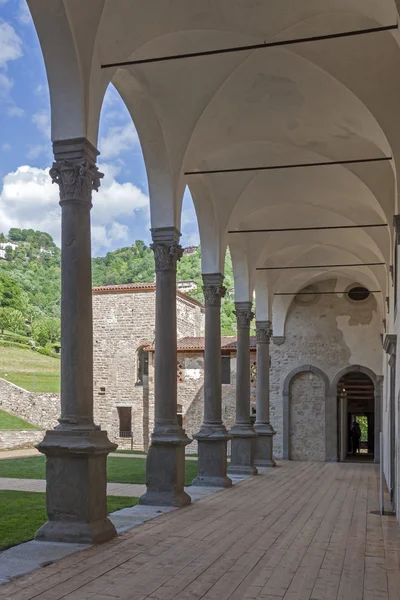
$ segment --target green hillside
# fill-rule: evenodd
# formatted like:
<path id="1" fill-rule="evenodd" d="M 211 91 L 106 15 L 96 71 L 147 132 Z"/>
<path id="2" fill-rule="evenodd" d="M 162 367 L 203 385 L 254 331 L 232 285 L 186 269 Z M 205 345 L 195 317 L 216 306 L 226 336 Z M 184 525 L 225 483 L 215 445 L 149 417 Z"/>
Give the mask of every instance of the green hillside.
<path id="1" fill-rule="evenodd" d="M 0 377 L 30 391 L 56 393 L 60 392 L 60 360 L 49 356 L 45 356 L 31 350 L 12 347 L 4 347 L 0 346 Z"/>
<path id="2" fill-rule="evenodd" d="M 4 411 L 0 410 L 0 431 L 9 430 L 38 430 L 39 428 L 24 420 L 20 418 L 10 414 Z"/>
<path id="3" fill-rule="evenodd" d="M 60 315 L 60 251 L 49 234 L 39 231 L 11 228 L 7 235 L 0 233 L 0 242 L 10 242 L 17 246 L 5 248 L 5 259 L 0 260 L 0 345 L 9 347 L 24 341 L 15 337 L 17 335 L 25 337 L 25 342 L 35 346 L 43 352 L 52 355 L 58 348 L 60 333 L 59 323 Z M 93 285 L 133 283 L 154 281 L 154 257 L 152 251 L 143 241 L 139 240 L 129 246 L 108 253 L 103 257 L 94 258 L 92 262 L 93 274 Z M 201 251 L 200 246 L 195 253 L 184 255 L 178 265 L 177 276 L 179 280 L 195 280 L 198 288 L 189 294 L 203 302 L 201 271 Z M 223 301 L 221 318 L 223 335 L 232 335 L 235 331 L 234 305 L 232 296 L 228 294 Z M 229 291 L 233 286 L 232 264 L 228 253 L 225 263 L 225 285 Z"/>

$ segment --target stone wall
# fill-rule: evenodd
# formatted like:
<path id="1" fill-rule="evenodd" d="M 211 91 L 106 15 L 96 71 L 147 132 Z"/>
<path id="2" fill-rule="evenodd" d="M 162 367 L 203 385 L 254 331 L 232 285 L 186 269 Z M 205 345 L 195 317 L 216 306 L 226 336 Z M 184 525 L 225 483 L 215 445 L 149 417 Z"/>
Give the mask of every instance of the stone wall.
<path id="1" fill-rule="evenodd" d="M 289 458 L 293 460 L 304 460 L 323 461 L 325 457 L 325 384 L 319 376 L 311 372 L 305 372 L 297 375 L 291 380 L 289 398 Z"/>
<path id="2" fill-rule="evenodd" d="M 94 403 L 95 421 L 108 431 L 109 437 L 123 447 L 130 447 L 130 440 L 119 438 L 119 425 L 118 408 L 131 407 L 132 415 L 133 447 L 137 449 L 147 449 L 153 425 L 154 407 L 153 374 L 149 363 L 149 375 L 138 383 L 138 350 L 142 347 L 153 344 L 155 335 L 155 288 L 146 290 L 141 290 L 94 292 L 93 297 L 94 356 Z M 181 294 L 177 294 L 177 329 L 178 337 L 199 336 L 204 333 L 204 312 L 200 304 Z"/>
<path id="3" fill-rule="evenodd" d="M 22 431 L 9 430 L 5 431 L 0 429 L 0 450 L 8 450 L 20 448 L 33 447 L 38 443 L 44 438 L 45 431 L 36 431 L 32 430 Z"/>
<path id="4" fill-rule="evenodd" d="M 274 438 L 274 454 L 280 458 L 283 452 L 283 408 L 282 395 L 284 381 L 291 371 L 304 365 L 312 365 L 322 370 L 331 382 L 338 372 L 350 365 L 359 365 L 369 368 L 377 375 L 381 375 L 382 363 L 381 321 L 376 301 L 373 295 L 363 302 L 353 302 L 346 296 L 317 294 L 314 296 L 298 296 L 293 300 L 287 316 L 284 342 L 280 345 L 271 342 L 271 368 L 270 381 L 271 403 L 271 422 L 277 432 Z M 346 289 L 342 282 L 338 283 L 336 278 L 313 285 L 313 290 L 331 292 L 337 289 Z M 305 410 L 305 418 L 314 419 L 312 408 L 310 404 Z M 319 453 L 318 444 L 314 444 L 315 453 Z"/>
<path id="5" fill-rule="evenodd" d="M 3 379 L 0 379 L 0 409 L 24 419 L 30 423 L 44 429 L 53 429 L 58 423 L 57 419 L 60 417 L 60 395 L 56 394 L 29 392 Z"/>

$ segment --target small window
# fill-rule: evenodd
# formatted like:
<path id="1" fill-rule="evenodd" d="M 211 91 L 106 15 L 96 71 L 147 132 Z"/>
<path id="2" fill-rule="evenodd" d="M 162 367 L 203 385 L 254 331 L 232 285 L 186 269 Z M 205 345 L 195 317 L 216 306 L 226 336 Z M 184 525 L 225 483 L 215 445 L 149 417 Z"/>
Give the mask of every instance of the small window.
<path id="1" fill-rule="evenodd" d="M 231 373 L 230 356 L 223 356 L 221 357 L 222 375 L 222 384 L 230 384 L 231 382 Z"/>
<path id="2" fill-rule="evenodd" d="M 355 287 L 348 291 L 348 296 L 351 300 L 356 301 L 360 301 L 365 300 L 369 297 L 370 293 L 369 290 L 363 287 Z"/>
<path id="3" fill-rule="evenodd" d="M 130 437 L 132 428 L 132 407 L 117 407 L 119 420 L 119 437 Z"/>
<path id="4" fill-rule="evenodd" d="M 136 385 L 143 385 L 143 381 L 144 377 L 148 376 L 148 353 L 143 348 L 139 348 L 137 356 L 137 378 Z"/>

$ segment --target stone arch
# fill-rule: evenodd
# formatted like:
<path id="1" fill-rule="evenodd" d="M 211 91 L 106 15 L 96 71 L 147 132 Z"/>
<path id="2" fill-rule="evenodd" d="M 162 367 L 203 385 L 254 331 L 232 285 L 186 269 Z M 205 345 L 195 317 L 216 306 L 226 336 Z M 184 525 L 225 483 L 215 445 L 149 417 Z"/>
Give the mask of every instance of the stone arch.
<path id="1" fill-rule="evenodd" d="M 379 438 L 381 418 L 382 383 L 382 377 L 376 375 L 376 373 L 367 367 L 360 365 L 350 365 L 338 371 L 332 380 L 329 390 L 329 395 L 327 398 L 327 404 L 331 405 L 335 415 L 334 420 L 335 432 L 331 426 L 330 435 L 332 439 L 332 446 L 335 442 L 337 459 L 338 461 L 339 452 L 337 434 L 337 408 L 338 384 L 342 377 L 350 373 L 359 372 L 368 376 L 374 384 L 374 412 L 375 416 L 374 427 L 374 437 L 375 441 L 374 452 L 374 463 L 380 463 L 379 446 Z"/>
<path id="2" fill-rule="evenodd" d="M 283 459 L 289 460 L 289 441 L 290 419 L 290 407 L 289 403 L 290 385 L 292 381 L 298 374 L 310 372 L 320 377 L 324 384 L 325 390 L 325 396 L 327 396 L 330 386 L 330 382 L 328 377 L 321 369 L 309 364 L 297 367 L 290 372 L 286 377 L 283 386 Z M 325 406 L 325 436 L 326 438 L 327 426 L 327 422 L 328 414 L 330 417 L 330 411 L 327 410 L 328 406 Z M 329 460 L 327 449 L 326 447 L 326 460 Z"/>

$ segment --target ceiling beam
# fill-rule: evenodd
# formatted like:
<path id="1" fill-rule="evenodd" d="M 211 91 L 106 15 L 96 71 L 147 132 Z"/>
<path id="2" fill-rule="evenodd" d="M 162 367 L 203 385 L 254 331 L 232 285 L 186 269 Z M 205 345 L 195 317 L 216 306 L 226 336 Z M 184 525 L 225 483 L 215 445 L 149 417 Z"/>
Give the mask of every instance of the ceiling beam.
<path id="1" fill-rule="evenodd" d="M 255 269 L 258 271 L 285 270 L 300 269 L 308 269 L 331 268 L 353 267 L 376 266 L 382 266 L 387 264 L 384 262 L 375 262 L 371 263 L 360 263 L 338 264 L 334 265 L 330 264 L 324 265 L 312 265 L 290 266 L 281 266 L 263 267 L 259 267 Z"/>
<path id="2" fill-rule="evenodd" d="M 374 224 L 352 225 L 326 226 L 321 226 L 299 227 L 284 228 L 266 229 L 257 229 L 235 230 L 230 230 L 227 232 L 231 234 L 246 233 L 263 233 L 284 232 L 307 231 L 329 230 L 348 229 L 356 229 L 371 228 L 388 227 L 388 223 L 378 223 Z"/>
<path id="3" fill-rule="evenodd" d="M 353 30 L 323 35 L 268 42 L 264 42 L 257 44 L 224 48 L 204 51 L 170 55 L 110 63 L 101 65 L 102 69 L 162 62 L 215 55 L 243 52 L 260 49 L 313 42 L 358 36 L 381 32 L 390 31 L 398 29 L 398 24 L 382 26 L 364 29 Z"/>
<path id="4" fill-rule="evenodd" d="M 388 161 L 392 160 L 392 156 L 385 156 L 381 157 L 375 157 L 360 159 L 354 159 L 330 161 L 324 161 L 309 163 L 302 163 L 264 166 L 246 167 L 242 167 L 223 169 L 214 169 L 190 171 L 186 171 L 184 174 L 189 176 L 194 175 L 225 174 L 241 172 L 263 171 L 292 169 L 316 167 L 323 167 L 339 165 L 344 165 L 370 163 Z"/>

